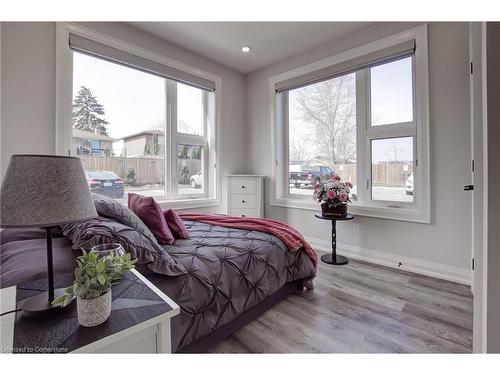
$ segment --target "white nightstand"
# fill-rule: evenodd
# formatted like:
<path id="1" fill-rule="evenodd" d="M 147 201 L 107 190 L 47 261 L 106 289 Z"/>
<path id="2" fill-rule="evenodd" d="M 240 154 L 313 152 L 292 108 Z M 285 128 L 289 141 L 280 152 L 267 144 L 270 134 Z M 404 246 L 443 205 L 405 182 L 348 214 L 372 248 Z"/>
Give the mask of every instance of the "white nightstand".
<path id="1" fill-rule="evenodd" d="M 247 217 L 264 217 L 264 181 L 265 177 L 261 175 L 228 175 L 228 214 L 232 216 Z"/>
<path id="2" fill-rule="evenodd" d="M 76 301 L 64 310 L 45 318 L 21 318 L 21 312 L 8 314 L 1 317 L 1 353 L 9 353 L 14 351 L 24 353 L 51 352 L 94 353 L 171 353 L 171 336 L 170 319 L 180 312 L 179 306 L 137 271 L 133 269 L 118 286 L 113 286 L 113 304 L 111 316 L 101 325 L 89 328 L 78 326 L 76 318 Z M 16 299 L 20 299 L 19 291 L 25 293 L 30 284 L 23 283 L 23 292 L 15 287 L 0 289 L 1 313 L 16 309 Z"/>

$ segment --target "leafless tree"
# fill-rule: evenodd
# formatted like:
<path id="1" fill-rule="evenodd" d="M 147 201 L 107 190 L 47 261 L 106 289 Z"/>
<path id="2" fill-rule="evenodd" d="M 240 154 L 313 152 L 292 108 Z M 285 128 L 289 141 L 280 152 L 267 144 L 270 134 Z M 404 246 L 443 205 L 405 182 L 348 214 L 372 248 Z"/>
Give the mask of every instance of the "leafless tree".
<path id="1" fill-rule="evenodd" d="M 304 87 L 296 90 L 296 111 L 301 114 L 301 120 L 314 128 L 315 138 L 320 154 L 336 164 L 356 159 L 356 108 L 355 75 L 350 74 Z"/>
<path id="2" fill-rule="evenodd" d="M 299 139 L 296 137 L 290 137 L 289 148 L 289 158 L 291 162 L 295 162 L 302 161 L 305 159 L 305 151 L 303 145 L 299 143 Z"/>
<path id="3" fill-rule="evenodd" d="M 405 148 L 399 145 L 394 141 L 387 146 L 387 147 L 385 151 L 386 155 L 390 161 L 394 162 L 398 162 L 403 161 L 401 155 L 405 153 Z"/>

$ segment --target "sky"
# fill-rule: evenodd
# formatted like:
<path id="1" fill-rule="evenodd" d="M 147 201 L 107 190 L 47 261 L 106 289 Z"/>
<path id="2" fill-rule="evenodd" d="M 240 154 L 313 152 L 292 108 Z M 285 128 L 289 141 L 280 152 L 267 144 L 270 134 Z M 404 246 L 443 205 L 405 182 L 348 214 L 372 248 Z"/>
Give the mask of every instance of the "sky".
<path id="1" fill-rule="evenodd" d="M 73 96 L 74 98 L 81 86 L 88 87 L 105 109 L 105 119 L 109 122 L 108 129 L 109 137 L 118 138 L 144 130 L 155 129 L 161 129 L 165 127 L 165 79 L 157 76 L 83 54 L 73 51 Z M 201 134 L 202 114 L 201 90 L 182 84 L 178 84 L 178 119 L 183 121 L 192 132 Z"/>
<path id="2" fill-rule="evenodd" d="M 412 95 L 412 58 L 408 57 L 397 61 L 371 68 L 371 113 L 374 126 L 403 122 L 409 122 L 413 120 Z M 297 109 L 296 96 L 292 90 L 289 95 L 289 109 L 290 125 L 289 134 L 290 138 L 296 137 L 296 143 L 304 146 L 305 150 L 304 155 L 306 159 L 316 156 L 314 129 L 301 120 L 301 114 Z M 413 158 L 413 147 L 412 138 L 375 140 L 372 144 L 372 162 L 376 163 L 393 160 L 396 152 L 398 160 L 411 162 Z"/>
<path id="3" fill-rule="evenodd" d="M 391 63 L 377 66 L 371 69 L 371 104 L 373 125 L 379 125 L 403 122 L 408 122 L 413 120 L 412 96 L 412 58 L 408 57 Z"/>

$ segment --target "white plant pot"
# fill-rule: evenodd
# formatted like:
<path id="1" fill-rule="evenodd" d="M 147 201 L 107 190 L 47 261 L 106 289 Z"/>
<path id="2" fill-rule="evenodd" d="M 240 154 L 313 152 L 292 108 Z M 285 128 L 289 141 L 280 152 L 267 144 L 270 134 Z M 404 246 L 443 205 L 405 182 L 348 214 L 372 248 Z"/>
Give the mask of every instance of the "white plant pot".
<path id="1" fill-rule="evenodd" d="M 85 299 L 78 297 L 77 300 L 77 310 L 78 320 L 79 324 L 85 327 L 90 327 L 98 325 L 104 322 L 110 316 L 112 299 L 111 298 L 111 289 L 104 294 L 97 298 L 93 299 Z"/>

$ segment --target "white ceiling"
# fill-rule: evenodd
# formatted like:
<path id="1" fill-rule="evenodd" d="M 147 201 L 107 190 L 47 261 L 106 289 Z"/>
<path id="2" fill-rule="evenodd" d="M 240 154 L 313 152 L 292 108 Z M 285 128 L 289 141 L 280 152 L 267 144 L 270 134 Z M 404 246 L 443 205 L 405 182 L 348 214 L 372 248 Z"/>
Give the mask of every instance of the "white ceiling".
<path id="1" fill-rule="evenodd" d="M 242 73 L 249 73 L 330 40 L 364 27 L 370 24 L 365 22 L 133 22 L 129 23 L 134 27 L 152 34 Z M 240 49 L 244 45 L 252 45 L 252 51 L 248 54 L 243 54 Z"/>

